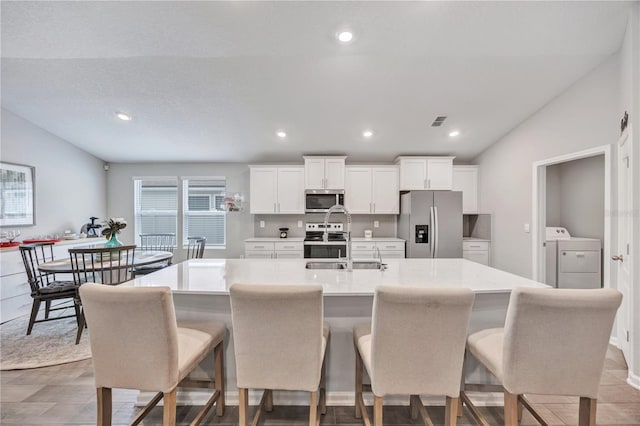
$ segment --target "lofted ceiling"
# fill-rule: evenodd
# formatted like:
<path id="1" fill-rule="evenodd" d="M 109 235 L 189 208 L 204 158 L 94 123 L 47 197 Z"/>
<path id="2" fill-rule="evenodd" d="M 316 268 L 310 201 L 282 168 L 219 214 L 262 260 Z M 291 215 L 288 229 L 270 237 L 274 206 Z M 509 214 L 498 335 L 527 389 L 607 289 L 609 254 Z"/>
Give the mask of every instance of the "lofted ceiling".
<path id="1" fill-rule="evenodd" d="M 1 5 L 2 106 L 107 162 L 207 161 L 236 162 L 300 162 L 302 154 L 349 154 L 348 162 L 391 161 L 399 154 L 452 154 L 469 161 L 620 48 L 630 7 L 626 2 L 207 2 L 167 1 L 154 2 L 84 1 L 55 2 L 3 1 Z M 335 40 L 336 31 L 347 28 L 355 33 L 354 42 L 344 45 Z M 115 118 L 115 111 L 130 113 L 134 119 L 126 123 Z M 441 128 L 430 127 L 435 116 L 449 116 Z M 366 128 L 375 132 L 369 140 L 361 135 Z M 454 128 L 461 132 L 455 139 L 447 135 Z M 286 139 L 276 137 L 277 130 L 287 131 Z"/>

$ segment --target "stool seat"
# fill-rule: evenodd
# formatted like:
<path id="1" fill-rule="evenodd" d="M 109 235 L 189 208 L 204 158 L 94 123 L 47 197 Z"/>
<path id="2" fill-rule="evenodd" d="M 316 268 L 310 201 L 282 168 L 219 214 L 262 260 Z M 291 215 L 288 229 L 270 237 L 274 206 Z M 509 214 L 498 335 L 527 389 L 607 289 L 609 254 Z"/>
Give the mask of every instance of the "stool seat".
<path id="1" fill-rule="evenodd" d="M 501 381 L 503 380 L 503 354 L 504 328 L 494 328 L 480 331 L 468 336 L 467 347 L 470 353 L 480 362 L 497 378 Z"/>
<path id="2" fill-rule="evenodd" d="M 215 322 L 183 321 L 179 321 L 177 329 L 178 333 L 178 381 L 184 379 L 216 346 L 222 342 L 227 329 L 224 324 Z"/>

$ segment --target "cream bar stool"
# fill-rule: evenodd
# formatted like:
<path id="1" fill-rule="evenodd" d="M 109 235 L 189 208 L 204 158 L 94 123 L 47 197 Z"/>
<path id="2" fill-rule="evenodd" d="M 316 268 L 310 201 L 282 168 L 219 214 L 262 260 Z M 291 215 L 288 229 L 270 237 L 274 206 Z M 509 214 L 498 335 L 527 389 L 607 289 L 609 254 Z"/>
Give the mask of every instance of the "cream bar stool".
<path id="1" fill-rule="evenodd" d="M 323 292 L 321 286 L 303 285 L 264 285 L 234 284 L 230 289 L 230 293 L 239 403 L 239 425 L 244 426 L 248 425 L 248 389 L 265 389 L 252 423 L 257 426 L 263 409 L 271 412 L 273 405 L 272 390 L 307 391 L 311 393 L 310 403 L 309 426 L 319 425 L 318 398 L 320 402 L 320 413 L 325 414 L 325 371 L 324 356 L 329 337 L 329 328 L 323 324 Z"/>
<path id="2" fill-rule="evenodd" d="M 134 419 L 131 424 L 136 425 L 164 397 L 163 426 L 176 425 L 176 390 L 177 386 L 215 388 L 215 392 L 190 425 L 198 425 L 217 400 L 217 415 L 222 417 L 224 410 L 224 384 L 223 339 L 226 329 L 224 324 L 213 322 L 187 322 L 177 325 L 170 287 L 144 288 L 120 287 L 88 283 L 81 286 L 79 290 L 86 320 L 90 328 L 90 339 L 97 392 L 98 412 L 97 425 L 111 425 L 111 388 L 122 388 L 159 392 L 151 401 Z M 213 349 L 215 358 L 215 381 L 193 381 L 186 377 Z"/>
<path id="3" fill-rule="evenodd" d="M 613 322 L 622 298 L 621 292 L 611 289 L 549 289 L 515 288 L 511 294 L 504 328 L 490 329 L 475 333 L 468 338 L 468 351 L 494 375 L 503 385 L 498 390 L 504 391 L 504 406 L 505 426 L 517 425 L 524 405 L 541 424 L 548 424 L 533 408 L 523 394 L 539 394 L 573 396 L 580 396 L 579 425 L 595 425 L 596 399 Z M 487 425 L 463 391 L 463 402 L 470 406 L 472 413 L 481 424 Z M 482 387 L 465 386 L 465 390 L 482 390 Z"/>
<path id="4" fill-rule="evenodd" d="M 374 393 L 374 425 L 383 426 L 383 397 L 387 395 L 410 395 L 412 419 L 416 419 L 419 413 L 427 426 L 433 424 L 420 398 L 421 394 L 446 396 L 445 425 L 455 425 L 464 355 L 469 319 L 475 295 L 470 289 L 429 289 L 381 286 L 376 289 L 372 323 L 354 327 L 354 341 L 356 352 L 355 416 L 364 420 L 365 425 L 371 425 L 363 398 L 363 391 L 370 387 L 363 385 L 363 364 L 371 380 L 370 390 Z"/>

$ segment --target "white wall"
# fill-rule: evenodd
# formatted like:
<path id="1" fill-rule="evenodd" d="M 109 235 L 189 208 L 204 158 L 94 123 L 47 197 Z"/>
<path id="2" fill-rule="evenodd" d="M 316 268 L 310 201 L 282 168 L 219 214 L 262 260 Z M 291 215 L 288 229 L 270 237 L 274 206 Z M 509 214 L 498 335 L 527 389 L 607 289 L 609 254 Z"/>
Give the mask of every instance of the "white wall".
<path id="1" fill-rule="evenodd" d="M 104 217 L 106 210 L 106 177 L 103 168 L 103 161 L 91 155 L 69 143 L 5 109 L 1 109 L 1 126 L 0 161 L 35 166 L 35 226 L 21 227 L 7 227 L 20 229 L 22 233 L 20 240 L 34 236 L 61 233 L 67 228 L 79 233 L 82 225 L 88 222 L 90 216 Z"/>
<path id="2" fill-rule="evenodd" d="M 128 227 L 120 234 L 119 239 L 126 243 L 135 243 L 134 214 L 134 188 L 133 177 L 156 176 L 225 176 L 227 180 L 227 190 L 234 193 L 241 192 L 247 201 L 249 194 L 249 168 L 246 164 L 218 163 L 119 163 L 110 165 L 110 169 L 107 173 L 107 183 L 108 217 L 124 217 L 128 223 Z M 254 230 L 252 217 L 249 213 L 248 204 L 244 212 L 231 212 L 227 214 L 227 222 L 226 249 L 207 249 L 204 256 L 208 258 L 236 258 L 244 253 L 243 240 L 253 236 Z M 174 262 L 180 261 L 185 258 L 184 250 L 178 249 L 175 253 Z M 178 217 L 179 236 L 182 228 L 182 218 Z M 180 204 L 182 199 L 179 194 Z"/>
<path id="3" fill-rule="evenodd" d="M 547 167 L 547 226 L 565 226 L 573 236 L 591 238 L 604 239 L 604 155 L 591 157 L 570 161 Z"/>
<path id="4" fill-rule="evenodd" d="M 532 277 L 531 233 L 524 233 L 524 225 L 532 222 L 532 162 L 615 142 L 618 136 L 619 96 L 620 54 L 612 56 L 486 150 L 473 161 L 479 165 L 479 180 L 480 210 L 493 215 L 492 255 L 495 267 L 527 277 Z"/>

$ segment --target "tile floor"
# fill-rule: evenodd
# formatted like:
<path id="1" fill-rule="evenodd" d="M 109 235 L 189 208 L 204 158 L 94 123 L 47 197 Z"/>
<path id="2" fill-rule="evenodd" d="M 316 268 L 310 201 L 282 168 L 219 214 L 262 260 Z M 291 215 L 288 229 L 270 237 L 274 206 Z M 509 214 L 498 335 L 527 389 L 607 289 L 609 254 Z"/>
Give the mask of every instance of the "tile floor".
<path id="1" fill-rule="evenodd" d="M 91 360 L 45 368 L 0 372 L 0 425 L 94 425 L 96 416 L 96 401 L 93 381 Z M 625 384 L 626 365 L 619 350 L 611 348 L 608 353 L 600 388 L 597 415 L 597 425 L 640 425 L 640 392 Z M 577 398 L 538 396 L 531 395 L 530 398 L 552 425 L 577 425 Z M 288 425 L 305 425 L 309 410 L 305 407 L 276 407 L 272 413 L 266 413 L 260 424 L 271 426 Z M 113 390 L 113 425 L 127 425 L 138 408 L 134 406 L 136 391 Z M 353 416 L 353 407 L 331 406 L 320 423 L 328 425 L 362 425 Z M 385 425 L 412 425 L 420 422 L 411 420 L 408 407 L 400 406 L 384 406 Z M 237 407 L 228 406 L 224 417 L 218 418 L 211 412 L 202 424 L 223 425 L 237 424 Z M 178 424 L 189 424 L 199 407 L 179 407 L 177 412 Z M 497 408 L 480 408 L 491 425 L 503 425 L 501 409 Z M 157 406 L 142 424 L 149 425 L 161 425 L 162 411 Z M 440 407 L 427 407 L 435 424 L 442 424 L 444 420 L 444 409 Z M 465 414 L 457 422 L 462 425 L 474 425 L 474 421 L 465 408 Z M 538 424 L 526 411 L 522 425 L 533 425 Z"/>

